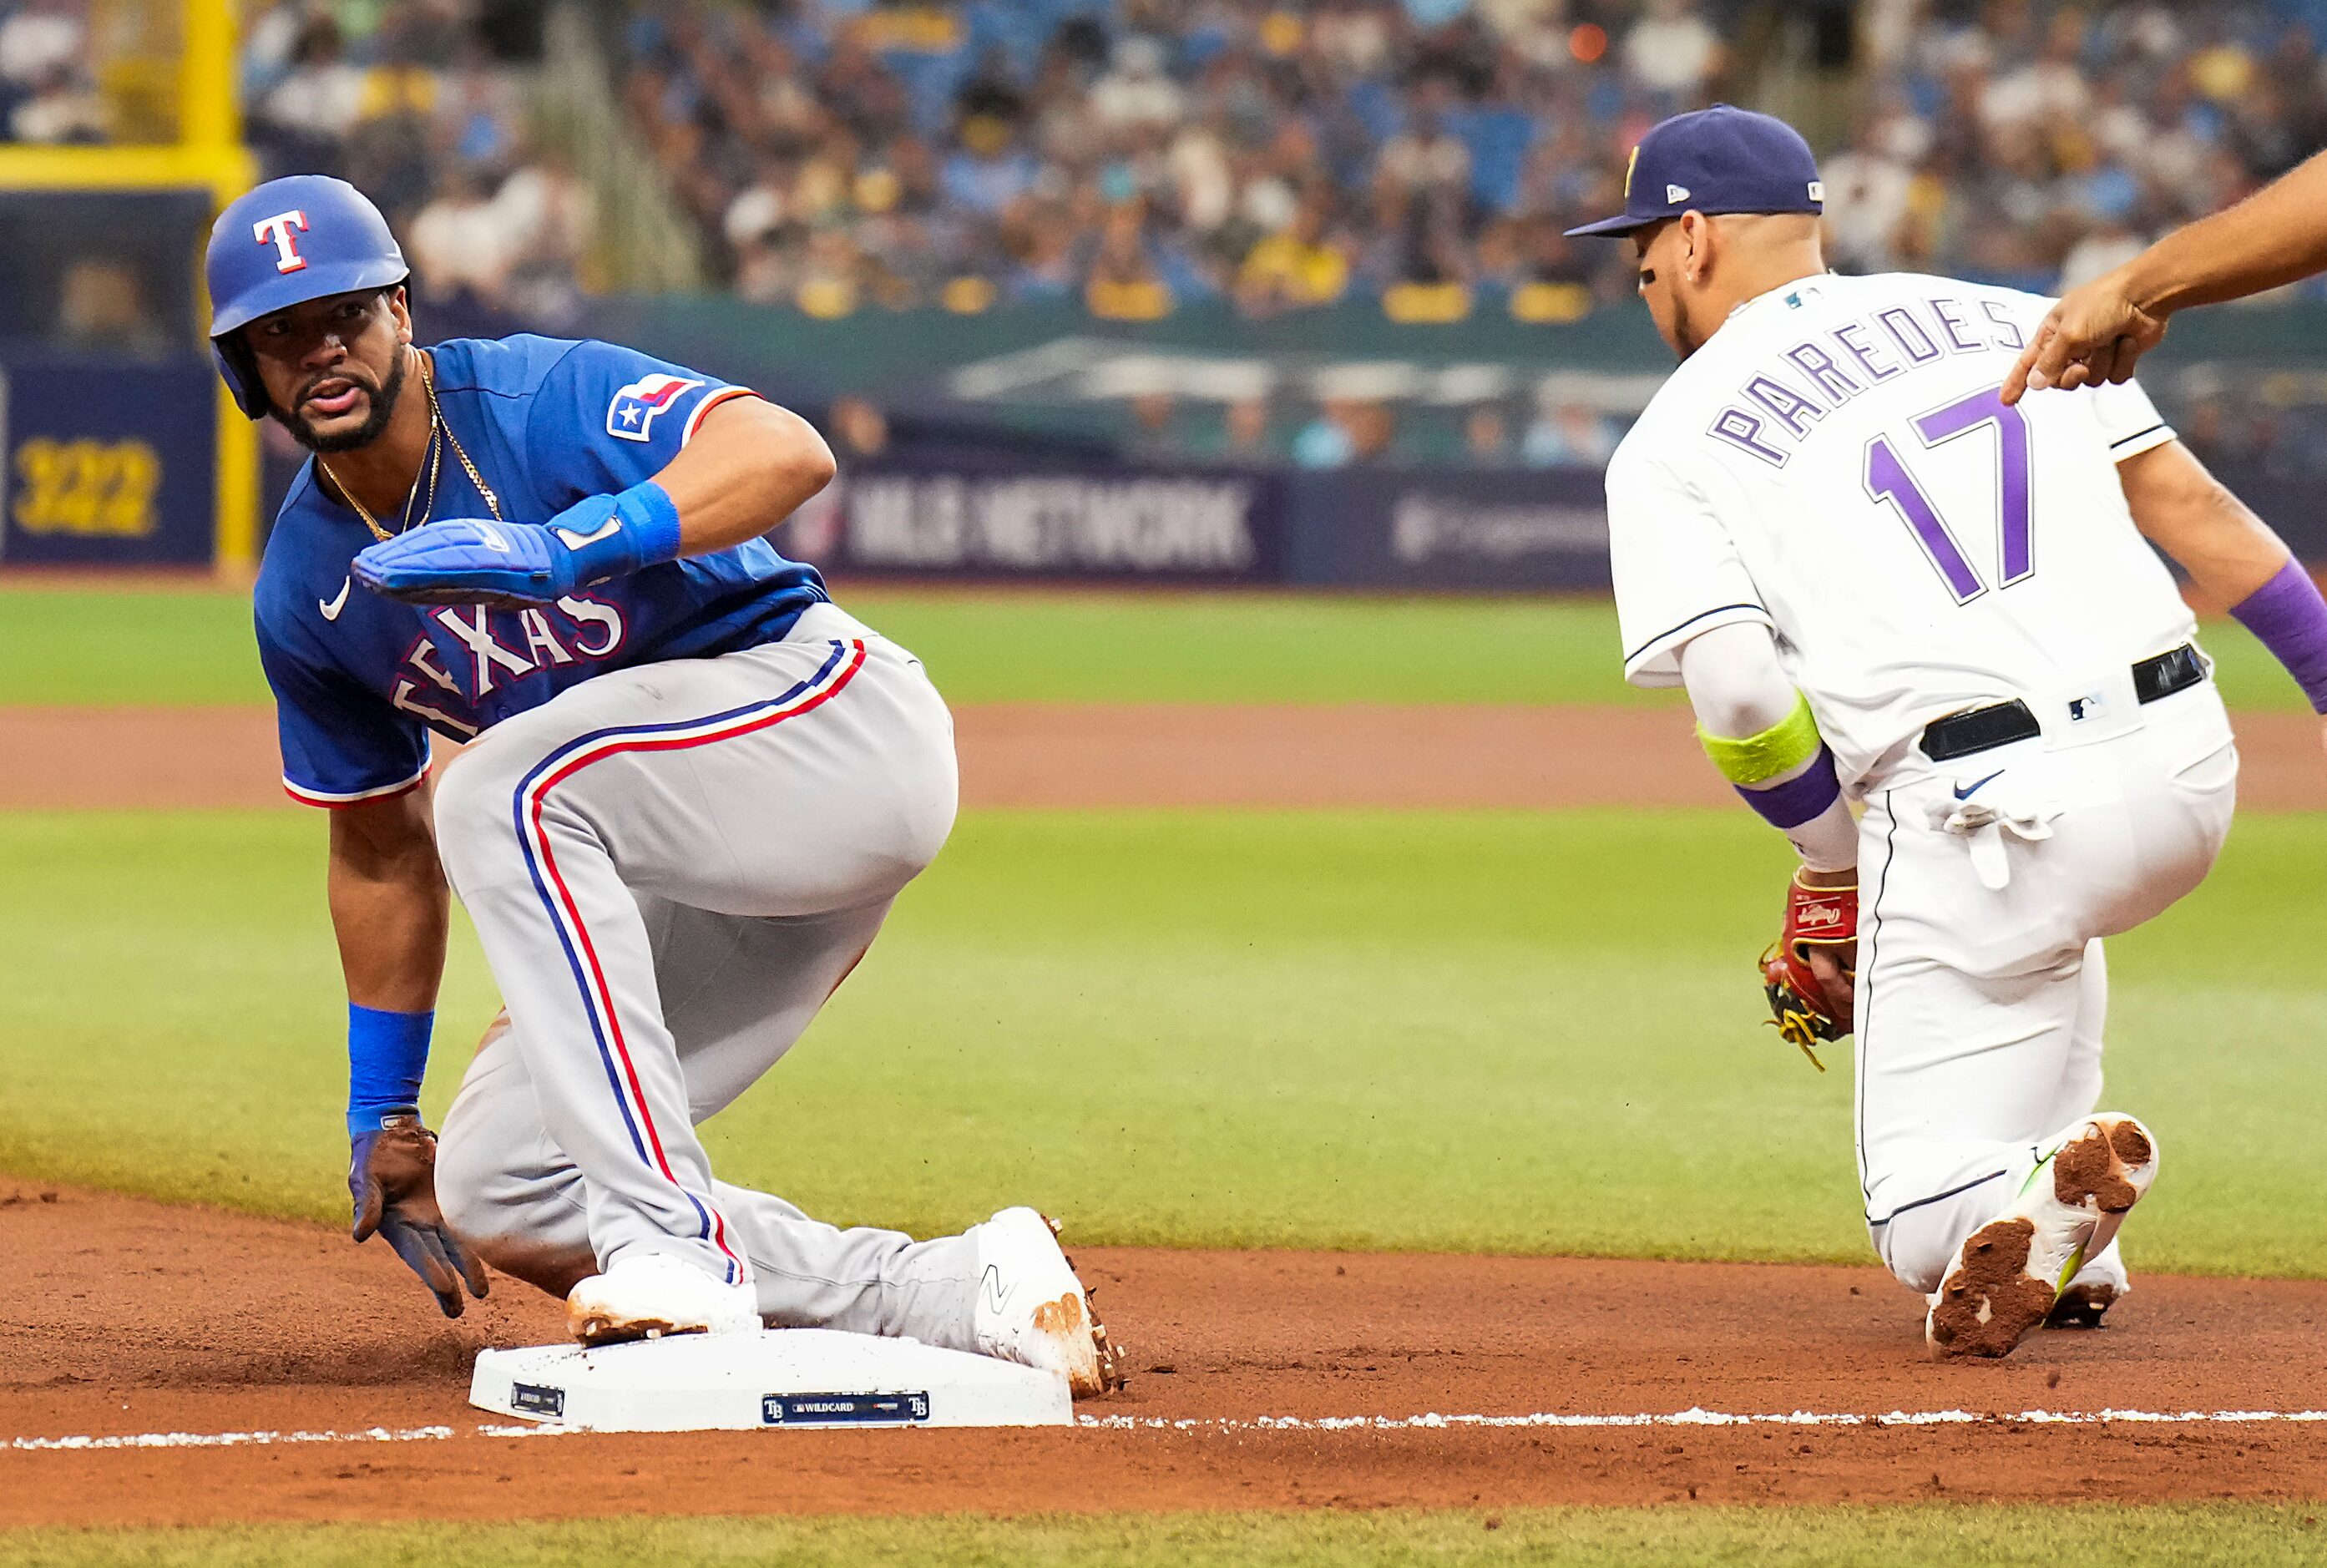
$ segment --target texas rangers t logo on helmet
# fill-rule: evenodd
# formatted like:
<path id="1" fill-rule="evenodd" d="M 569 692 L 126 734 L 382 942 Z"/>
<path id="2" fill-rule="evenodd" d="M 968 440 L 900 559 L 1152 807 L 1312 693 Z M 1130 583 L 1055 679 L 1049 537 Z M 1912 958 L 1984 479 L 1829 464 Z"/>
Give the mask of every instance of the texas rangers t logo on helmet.
<path id="1" fill-rule="evenodd" d="M 663 373 L 654 373 L 621 387 L 614 395 L 608 410 L 606 430 L 610 435 L 638 442 L 648 441 L 654 418 L 670 406 L 683 393 L 704 383 Z"/>
<path id="2" fill-rule="evenodd" d="M 305 268 L 307 261 L 297 250 L 294 231 L 305 231 L 309 227 L 305 211 L 296 210 L 262 219 L 254 224 L 254 238 L 259 244 L 274 244 L 277 253 L 276 266 L 278 273 L 290 273 Z"/>

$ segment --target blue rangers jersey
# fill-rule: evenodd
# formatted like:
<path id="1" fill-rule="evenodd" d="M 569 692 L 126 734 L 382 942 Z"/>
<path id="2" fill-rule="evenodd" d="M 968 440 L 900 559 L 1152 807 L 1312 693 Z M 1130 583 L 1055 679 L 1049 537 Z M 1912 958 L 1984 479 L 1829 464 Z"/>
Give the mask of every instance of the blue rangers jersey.
<path id="1" fill-rule="evenodd" d="M 463 741 L 601 672 L 662 660 L 715 656 L 781 638 L 806 606 L 828 597 L 815 569 L 786 559 L 764 540 L 645 569 L 533 609 L 407 605 L 373 593 L 350 579 L 351 557 L 375 540 L 359 515 L 322 490 L 311 457 L 286 497 L 266 549 L 254 602 L 261 664 L 276 699 L 285 789 L 297 799 L 331 807 L 411 789 L 426 773 L 430 730 Z M 611 344 L 519 335 L 499 341 L 451 340 L 431 350 L 442 415 L 511 521 L 541 522 L 587 496 L 621 490 L 663 470 L 716 403 L 748 391 Z M 442 454 L 433 518 L 491 518 L 491 510 L 449 448 Z M 415 371 L 402 396 L 425 397 Z"/>

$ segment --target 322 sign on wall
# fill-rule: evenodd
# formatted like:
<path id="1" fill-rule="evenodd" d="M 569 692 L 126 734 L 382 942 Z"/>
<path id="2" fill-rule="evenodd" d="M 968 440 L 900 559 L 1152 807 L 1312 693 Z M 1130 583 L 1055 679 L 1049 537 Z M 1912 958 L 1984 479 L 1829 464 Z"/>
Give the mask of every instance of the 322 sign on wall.
<path id="1" fill-rule="evenodd" d="M 0 462 L 0 560 L 8 565 L 143 567 L 207 563 L 215 540 L 216 404 L 210 366 L 191 355 L 161 363 L 49 351 L 1 362 L 0 427 L 6 440 Z"/>
<path id="2" fill-rule="evenodd" d="M 14 481 L 10 514 L 14 526 L 27 534 L 137 538 L 153 535 L 159 525 L 154 502 L 163 475 L 162 459 L 152 444 L 136 439 L 104 443 L 85 438 L 63 442 L 35 436 L 16 445 L 13 455 Z"/>

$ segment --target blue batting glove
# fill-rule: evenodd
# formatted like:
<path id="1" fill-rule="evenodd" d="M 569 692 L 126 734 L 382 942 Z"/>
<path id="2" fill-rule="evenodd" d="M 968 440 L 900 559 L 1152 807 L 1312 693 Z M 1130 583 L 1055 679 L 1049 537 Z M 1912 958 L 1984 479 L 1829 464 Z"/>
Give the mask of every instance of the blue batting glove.
<path id="1" fill-rule="evenodd" d="M 400 602 L 420 604 L 480 604 L 517 607 L 554 602 L 574 592 L 678 556 L 679 546 L 678 509 L 661 487 L 650 480 L 619 493 L 587 498 L 543 524 L 507 523 L 481 518 L 445 518 L 369 546 L 355 556 L 351 574 L 367 587 Z"/>

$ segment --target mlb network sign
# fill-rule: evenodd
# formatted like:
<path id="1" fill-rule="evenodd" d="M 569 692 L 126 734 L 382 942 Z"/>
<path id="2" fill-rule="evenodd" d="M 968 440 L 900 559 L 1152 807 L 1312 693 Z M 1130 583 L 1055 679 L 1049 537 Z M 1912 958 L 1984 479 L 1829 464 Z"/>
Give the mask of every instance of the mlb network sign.
<path id="1" fill-rule="evenodd" d="M 1257 476 L 1181 473 L 1012 471 L 886 468 L 848 474 L 835 507 L 794 540 L 812 558 L 836 568 L 909 573 L 1239 580 L 1273 574 L 1276 523 L 1268 481 Z"/>

